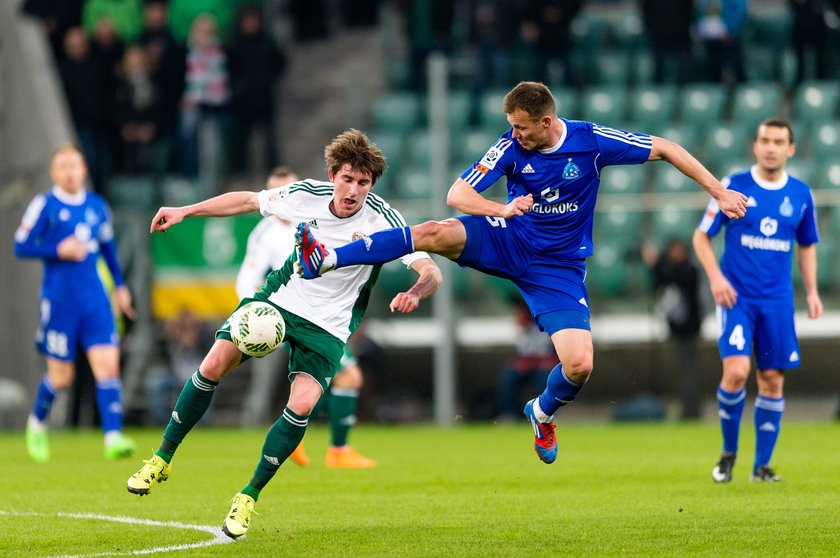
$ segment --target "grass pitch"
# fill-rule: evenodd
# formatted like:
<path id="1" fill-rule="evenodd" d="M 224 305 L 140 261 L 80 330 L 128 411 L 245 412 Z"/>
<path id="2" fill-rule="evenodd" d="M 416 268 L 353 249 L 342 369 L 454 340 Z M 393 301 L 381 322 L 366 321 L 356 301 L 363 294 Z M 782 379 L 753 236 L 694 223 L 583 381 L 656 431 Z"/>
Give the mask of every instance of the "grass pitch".
<path id="1" fill-rule="evenodd" d="M 22 433 L 0 433 L 1 506 L 0 557 L 129 555 L 163 547 L 162 556 L 347 556 L 454 557 L 619 556 L 840 556 L 840 423 L 785 423 L 773 464 L 786 481 L 778 484 L 749 483 L 753 444 L 752 426 L 745 418 L 740 459 L 731 485 L 713 485 L 710 474 L 719 450 L 718 427 L 713 423 L 637 425 L 559 424 L 560 456 L 550 467 L 537 461 L 527 423 L 507 426 L 476 425 L 452 428 L 359 426 L 353 433 L 352 443 L 366 455 L 379 460 L 380 467 L 370 470 L 328 470 L 321 464 L 329 436 L 325 427 L 315 425 L 307 432 L 306 445 L 313 462 L 307 469 L 288 462 L 263 492 L 247 538 L 232 543 L 174 550 L 185 545 L 208 544 L 215 536 L 184 525 L 220 527 L 231 498 L 250 478 L 264 438 L 264 431 L 197 428 L 175 456 L 171 478 L 142 499 L 126 492 L 125 481 L 158 444 L 161 429 L 131 431 L 143 453 L 129 461 L 107 462 L 102 458 L 99 432 L 59 432 L 52 434 L 52 462 L 37 466 L 26 458 Z"/>

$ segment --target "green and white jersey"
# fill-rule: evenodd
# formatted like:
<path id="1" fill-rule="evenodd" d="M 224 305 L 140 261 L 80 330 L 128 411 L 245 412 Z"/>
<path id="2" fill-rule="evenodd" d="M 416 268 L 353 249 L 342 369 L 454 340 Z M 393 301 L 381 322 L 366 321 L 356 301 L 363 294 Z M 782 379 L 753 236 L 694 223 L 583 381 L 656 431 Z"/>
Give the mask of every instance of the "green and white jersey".
<path id="1" fill-rule="evenodd" d="M 272 303 L 317 325 L 345 342 L 358 326 L 369 301 L 370 292 L 378 276 L 380 266 L 359 265 L 339 268 L 312 280 L 303 280 L 294 271 L 296 256 L 294 252 L 283 266 L 269 274 L 264 289 Z M 334 216 L 329 206 L 333 195 L 333 183 L 309 179 L 259 193 L 260 212 L 265 216 L 275 215 L 296 225 L 301 222 L 308 222 L 316 237 L 328 248 L 343 245 L 384 229 L 407 226 L 402 215 L 376 194 L 370 192 L 364 205 L 356 214 L 346 218 Z M 420 259 L 429 257 L 425 252 L 416 252 L 402 257 L 401 261 L 407 266 Z"/>

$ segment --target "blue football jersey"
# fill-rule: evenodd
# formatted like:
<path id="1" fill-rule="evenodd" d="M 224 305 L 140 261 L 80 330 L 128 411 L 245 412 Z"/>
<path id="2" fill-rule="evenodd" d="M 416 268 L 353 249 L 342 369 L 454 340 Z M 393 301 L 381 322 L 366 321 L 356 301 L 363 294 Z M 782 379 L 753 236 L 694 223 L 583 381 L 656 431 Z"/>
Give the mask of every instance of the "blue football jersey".
<path id="1" fill-rule="evenodd" d="M 793 299 L 792 270 L 792 254 L 795 242 L 807 246 L 819 242 L 815 206 L 811 189 L 804 183 L 784 173 L 778 182 L 769 183 L 757 176 L 757 167 L 724 178 L 722 183 L 730 189 L 743 193 L 748 199 L 746 217 L 732 221 L 720 211 L 716 201 L 711 200 L 698 228 L 710 236 L 714 236 L 726 225 L 724 249 L 720 263 L 721 270 L 742 298 L 791 304 Z"/>
<path id="2" fill-rule="evenodd" d="M 43 293 L 62 294 L 76 298 L 85 296 L 91 290 L 103 291 L 103 287 L 97 271 L 97 263 L 100 253 L 105 259 L 117 286 L 122 285 L 124 281 L 117 261 L 111 213 L 104 199 L 95 193 L 83 191 L 75 195 L 69 194 L 55 186 L 51 191 L 38 195 L 30 203 L 15 234 L 15 253 L 18 257 L 43 259 L 45 265 L 42 288 Z M 60 260 L 57 254 L 57 247 L 60 242 L 71 235 L 88 247 L 88 256 L 80 262 Z"/>
<path id="3" fill-rule="evenodd" d="M 512 136 L 512 129 L 503 134 L 481 159 L 466 170 L 461 177 L 480 193 L 503 176 L 507 176 L 507 196 L 508 202 L 519 196 L 531 194 L 535 202 L 530 212 L 516 219 L 518 226 L 524 229 L 533 250 L 570 259 L 586 258 L 593 253 L 592 236 L 593 218 L 601 170 L 607 165 L 639 164 L 647 161 L 652 147 L 651 137 L 646 134 L 632 133 L 587 122 L 562 119 L 564 131 L 556 147 L 544 150 L 525 150 Z"/>

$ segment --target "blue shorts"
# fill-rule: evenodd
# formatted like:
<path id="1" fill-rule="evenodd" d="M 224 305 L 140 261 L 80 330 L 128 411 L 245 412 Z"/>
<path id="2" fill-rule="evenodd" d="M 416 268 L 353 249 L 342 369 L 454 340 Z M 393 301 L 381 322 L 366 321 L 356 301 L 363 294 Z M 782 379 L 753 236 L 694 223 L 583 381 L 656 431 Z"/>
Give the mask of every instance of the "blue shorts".
<path id="1" fill-rule="evenodd" d="M 85 351 L 95 345 L 119 345 L 119 339 L 110 302 L 103 291 L 101 296 L 69 297 L 43 293 L 40 300 L 40 322 L 35 341 L 37 349 L 46 356 L 63 361 L 75 361 L 77 347 L 80 343 Z"/>
<path id="2" fill-rule="evenodd" d="M 717 312 L 719 337 L 718 344 L 721 358 L 732 356 L 751 356 L 754 350 L 757 368 L 762 370 L 771 369 L 785 370 L 798 368 L 800 364 L 799 345 L 795 330 L 793 305 L 781 306 L 769 306 L 763 302 L 748 302 L 740 299 L 731 310 L 718 305 Z"/>
<path id="3" fill-rule="evenodd" d="M 513 281 L 521 293 L 538 325 L 550 335 L 559 330 L 571 328 L 590 330 L 589 296 L 585 284 L 586 268 L 584 259 L 566 260 L 543 254 L 534 253 L 526 239 L 522 238 L 505 220 L 481 216 L 458 216 L 466 230 L 466 242 L 462 254 L 454 261 L 459 265 Z"/>

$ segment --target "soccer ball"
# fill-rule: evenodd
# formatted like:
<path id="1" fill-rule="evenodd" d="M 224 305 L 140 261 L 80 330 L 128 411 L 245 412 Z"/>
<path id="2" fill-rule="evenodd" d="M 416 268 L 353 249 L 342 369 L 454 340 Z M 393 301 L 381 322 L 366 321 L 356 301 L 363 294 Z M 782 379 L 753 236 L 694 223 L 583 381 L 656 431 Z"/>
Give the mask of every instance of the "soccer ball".
<path id="1" fill-rule="evenodd" d="M 262 357 L 272 352 L 282 343 L 285 333 L 285 321 L 276 307 L 264 302 L 254 301 L 245 304 L 236 310 L 230 318 L 230 333 L 233 342 L 242 353 L 253 357 Z"/>

